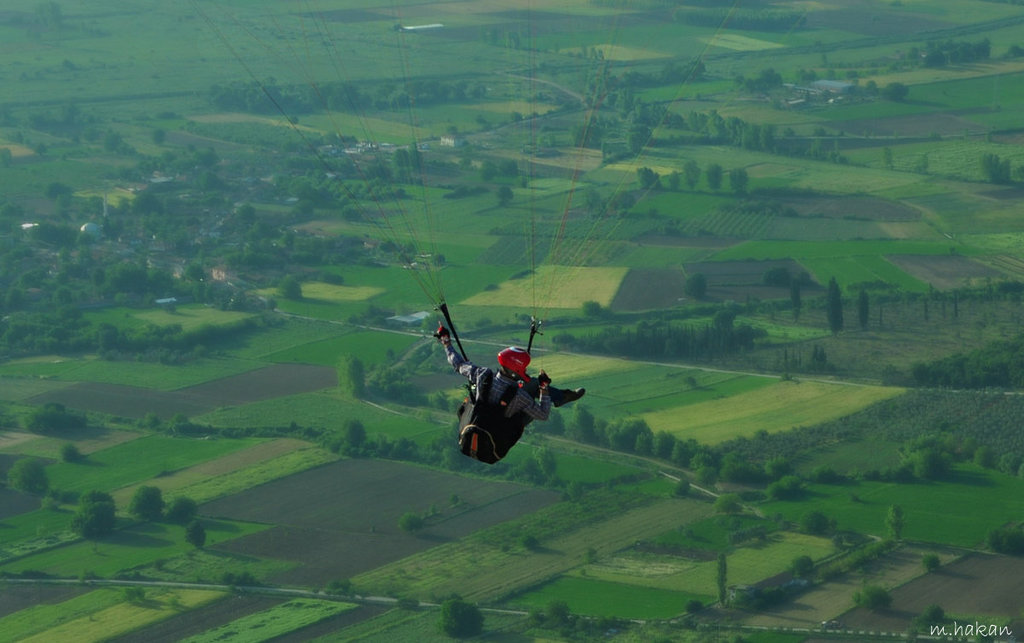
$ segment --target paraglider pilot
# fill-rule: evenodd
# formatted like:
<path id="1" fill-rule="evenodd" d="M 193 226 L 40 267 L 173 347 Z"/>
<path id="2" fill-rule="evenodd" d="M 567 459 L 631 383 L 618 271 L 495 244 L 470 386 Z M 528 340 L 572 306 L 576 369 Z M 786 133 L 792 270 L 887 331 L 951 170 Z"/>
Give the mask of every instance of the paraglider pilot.
<path id="1" fill-rule="evenodd" d="M 567 390 L 550 387 L 551 380 L 543 370 L 533 379 L 526 372 L 531 355 L 523 348 L 510 347 L 498 352 L 498 371 L 473 364 L 458 353 L 452 345 L 449 331 L 442 324 L 434 334 L 445 349 L 448 361 L 456 371 L 468 379 L 470 392 L 459 411 L 459 441 L 463 454 L 491 464 L 503 458 L 522 435 L 525 426 L 535 419 L 543 422 L 548 418 L 551 407 L 571 402 L 583 396 L 585 389 Z"/>

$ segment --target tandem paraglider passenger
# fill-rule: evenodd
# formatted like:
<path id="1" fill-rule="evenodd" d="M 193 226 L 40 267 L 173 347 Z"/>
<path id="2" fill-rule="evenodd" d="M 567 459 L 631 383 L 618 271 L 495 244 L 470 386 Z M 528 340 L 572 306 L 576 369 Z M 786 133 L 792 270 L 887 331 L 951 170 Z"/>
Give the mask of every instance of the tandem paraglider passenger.
<path id="1" fill-rule="evenodd" d="M 517 347 L 505 348 L 497 354 L 498 367 L 497 371 L 471 363 L 452 346 L 450 332 L 440 324 L 434 335 L 445 348 L 448 361 L 457 372 L 469 380 L 469 393 L 459 410 L 459 442 L 462 453 L 479 461 L 492 464 L 503 458 L 521 437 L 526 426 L 534 420 L 547 421 L 552 406 L 558 406 L 577 400 L 585 393 L 584 389 L 567 390 L 550 387 L 551 380 L 543 370 L 533 379 L 525 372 L 531 360 L 528 350 Z"/>

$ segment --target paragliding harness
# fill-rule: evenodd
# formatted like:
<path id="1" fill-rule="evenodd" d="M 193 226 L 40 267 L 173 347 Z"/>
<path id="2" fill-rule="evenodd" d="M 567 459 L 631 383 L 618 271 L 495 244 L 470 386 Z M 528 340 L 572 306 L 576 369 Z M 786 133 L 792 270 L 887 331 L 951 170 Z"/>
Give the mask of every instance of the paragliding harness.
<path id="1" fill-rule="evenodd" d="M 524 425 L 522 418 L 517 415 L 505 417 L 507 407 L 518 393 L 519 387 L 515 384 L 510 384 L 496 405 L 487 402 L 495 373 L 489 369 L 482 369 L 477 377 L 477 382 L 467 383 L 468 393 L 458 411 L 459 425 L 458 438 L 461 452 L 467 456 L 488 464 L 493 464 L 501 460 L 523 435 Z M 464 359 L 468 359 L 460 342 L 446 304 L 442 301 L 438 307 L 445 317 L 454 339 Z M 535 319 L 531 323 L 531 330 L 527 353 L 532 345 L 534 336 L 539 333 L 539 321 Z"/>
<path id="2" fill-rule="evenodd" d="M 459 424 L 459 432 L 458 437 L 461 451 L 464 455 L 489 464 L 493 464 L 502 459 L 523 435 L 524 428 L 522 419 L 517 415 L 506 417 L 505 413 L 508 405 L 518 393 L 518 387 L 512 383 L 503 394 L 498 404 L 489 403 L 488 398 L 493 381 L 493 372 L 486 368 L 480 374 L 474 384 L 467 384 L 469 393 L 458 410 Z"/>

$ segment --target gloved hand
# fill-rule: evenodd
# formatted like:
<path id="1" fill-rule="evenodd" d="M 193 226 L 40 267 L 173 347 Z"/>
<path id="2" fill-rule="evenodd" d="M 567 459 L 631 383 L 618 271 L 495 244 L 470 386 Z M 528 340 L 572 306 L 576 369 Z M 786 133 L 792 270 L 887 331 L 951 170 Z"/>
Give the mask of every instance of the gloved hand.
<path id="1" fill-rule="evenodd" d="M 550 378 L 545 371 L 541 370 L 538 375 L 537 378 L 539 382 L 541 387 L 547 387 L 551 382 Z"/>
<path id="2" fill-rule="evenodd" d="M 440 322 L 438 328 L 433 334 L 433 336 L 438 339 L 441 344 L 445 345 L 449 344 L 451 340 L 449 330 L 443 326 Z"/>

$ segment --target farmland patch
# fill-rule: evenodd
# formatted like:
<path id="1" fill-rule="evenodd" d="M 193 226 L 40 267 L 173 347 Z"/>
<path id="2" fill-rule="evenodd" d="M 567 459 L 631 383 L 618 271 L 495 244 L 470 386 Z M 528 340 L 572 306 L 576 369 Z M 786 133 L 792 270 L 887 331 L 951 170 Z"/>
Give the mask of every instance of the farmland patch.
<path id="1" fill-rule="evenodd" d="M 511 306 L 534 309 L 538 297 L 553 308 L 568 309 L 580 308 L 584 302 L 593 301 L 609 307 L 629 269 L 622 267 L 573 267 L 546 265 L 537 269 L 535 278 L 518 279 L 504 282 L 495 289 L 476 294 L 463 301 L 463 305 L 486 306 Z"/>
<path id="2" fill-rule="evenodd" d="M 216 488 L 211 481 L 250 467 L 258 467 L 267 462 L 296 451 L 308 451 L 313 447 L 308 443 L 297 439 L 282 438 L 260 443 L 190 467 L 145 482 L 145 484 L 160 488 L 165 497 L 190 486 L 197 487 Z M 127 506 L 140 484 L 120 488 L 112 494 L 118 506 Z M 196 500 L 205 500 L 216 496 L 205 496 L 198 498 L 194 493 L 184 494 Z M 256 484 L 265 480 L 253 480 Z"/>
<path id="3" fill-rule="evenodd" d="M 16 613 L 24 609 L 39 605 L 53 605 L 58 604 L 91 591 L 87 588 L 70 585 L 8 584 L 0 584 L 0 619 L 7 615 Z"/>
<path id="4" fill-rule="evenodd" d="M 283 603 L 286 599 L 242 594 L 225 595 L 223 600 L 216 601 L 174 616 L 168 619 L 109 640 L 113 643 L 150 643 L 154 641 L 180 641 L 187 637 L 207 631 L 248 615 L 262 611 Z"/>
<path id="5" fill-rule="evenodd" d="M 42 505 L 38 497 L 5 487 L 0 488 L 0 521 L 9 517 L 36 510 Z M 7 466 L 2 460 L 4 456 L 0 456 L 0 477 L 6 478 L 6 470 Z"/>
<path id="6" fill-rule="evenodd" d="M 104 413 L 120 417 L 141 418 L 152 412 L 164 420 L 180 413 L 191 418 L 224 406 L 239 405 L 337 386 L 336 370 L 330 367 L 296 364 L 277 364 L 174 391 L 159 391 L 137 387 L 93 382 L 80 382 L 65 388 L 44 393 L 30 398 L 31 404 L 59 403 L 73 409 Z"/>
<path id="7" fill-rule="evenodd" d="M 914 547 L 904 547 L 866 565 L 861 572 L 849 573 L 814 586 L 784 605 L 758 612 L 732 612 L 743 624 L 770 627 L 816 627 L 824 620 L 840 619 L 847 626 L 851 625 L 842 614 L 848 611 L 853 602 L 853 595 L 867 583 L 891 587 L 899 586 L 920 575 L 923 571 L 921 560 L 923 554 L 933 552 Z"/>
<path id="8" fill-rule="evenodd" d="M 961 255 L 933 256 L 909 255 L 891 255 L 886 258 L 898 267 L 921 281 L 941 290 L 948 290 L 975 285 L 987 279 L 997 279 L 1004 276 L 1002 272 Z"/>
<path id="9" fill-rule="evenodd" d="M 675 269 L 631 269 L 623 280 L 610 306 L 614 310 L 627 311 L 646 310 L 658 308 L 670 308 L 676 306 L 684 295 L 685 284 L 686 280 L 683 271 Z"/>
<path id="10" fill-rule="evenodd" d="M 985 132 L 987 128 L 960 116 L 950 113 L 941 113 L 937 114 L 913 114 L 902 116 L 856 119 L 832 122 L 831 126 L 840 130 L 862 136 L 928 137 L 937 134 L 943 136 L 961 136 L 965 134 L 979 134 Z"/>
<path id="11" fill-rule="evenodd" d="M 1015 632 L 1024 631 L 1024 618 L 1021 613 L 1020 579 L 1024 576 L 1024 558 L 992 555 L 972 552 L 961 559 L 892 590 L 893 603 L 891 609 L 875 612 L 858 608 L 843 616 L 842 621 L 849 627 L 857 629 L 904 631 L 911 625 L 912 619 L 933 604 L 940 605 L 948 615 L 969 615 L 973 617 L 992 617 L 993 621 L 1001 624 L 1011 618 L 1010 628 Z"/>
<path id="12" fill-rule="evenodd" d="M 920 218 L 920 212 L 916 209 L 899 202 L 871 196 L 831 196 L 827 197 L 792 197 L 780 200 L 782 205 L 793 210 L 800 217 L 823 217 L 831 219 L 850 218 L 878 221 L 912 221 Z"/>
<path id="13" fill-rule="evenodd" d="M 432 546 L 533 511 L 559 500 L 553 492 L 531 490 L 511 483 L 476 481 L 468 485 L 465 478 L 396 462 L 357 460 L 346 460 L 298 474 L 202 505 L 202 514 L 273 523 L 278 526 L 261 535 L 250 536 L 222 546 L 229 551 L 303 562 L 305 567 L 285 573 L 278 581 L 314 584 L 354 575 Z M 409 510 L 424 515 L 436 510 L 419 536 L 410 535 L 398 528 L 398 519 Z M 459 505 L 451 506 L 452 494 L 459 496 Z"/>
<path id="14" fill-rule="evenodd" d="M 707 444 L 715 444 L 740 436 L 749 436 L 760 430 L 771 432 L 788 430 L 797 426 L 807 426 L 846 415 L 878 401 L 901 394 L 903 389 L 868 386 L 851 386 L 808 381 L 796 382 L 783 382 L 726 398 L 689 405 L 684 414 L 675 408 L 646 413 L 642 415 L 654 431 L 667 431 L 682 439 L 691 438 Z"/>

